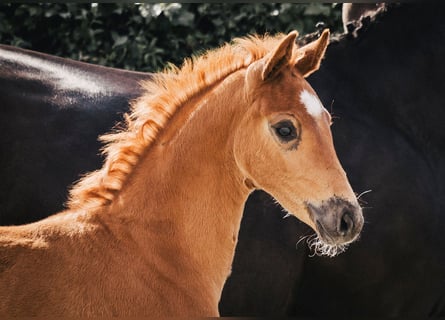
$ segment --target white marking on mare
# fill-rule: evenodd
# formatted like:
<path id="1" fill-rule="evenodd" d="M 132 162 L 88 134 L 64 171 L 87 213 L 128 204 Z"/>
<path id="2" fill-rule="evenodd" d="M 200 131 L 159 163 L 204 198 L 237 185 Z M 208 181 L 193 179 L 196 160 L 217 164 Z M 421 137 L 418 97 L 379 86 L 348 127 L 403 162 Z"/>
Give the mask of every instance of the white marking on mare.
<path id="1" fill-rule="evenodd" d="M 300 95 L 300 101 L 302 102 L 306 109 L 309 114 L 315 117 L 318 117 L 323 113 L 324 109 L 323 105 L 317 97 L 306 90 L 303 90 Z"/>

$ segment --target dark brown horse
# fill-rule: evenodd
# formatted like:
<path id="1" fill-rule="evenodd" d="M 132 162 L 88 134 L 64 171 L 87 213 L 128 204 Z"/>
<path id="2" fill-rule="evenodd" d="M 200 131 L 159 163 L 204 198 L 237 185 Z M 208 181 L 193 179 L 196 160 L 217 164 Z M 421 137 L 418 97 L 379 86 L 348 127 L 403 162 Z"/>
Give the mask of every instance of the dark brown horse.
<path id="1" fill-rule="evenodd" d="M 445 150 L 443 129 L 445 97 L 442 89 L 445 49 L 445 23 L 441 16 L 444 5 L 406 4 L 392 8 L 377 17 L 375 22 L 352 31 L 358 38 L 348 34 L 329 46 L 326 59 L 317 74 L 308 79 L 334 116 L 333 132 L 337 151 L 355 190 L 371 192 L 362 196 L 366 222 L 360 241 L 347 251 L 333 259 L 314 257 L 303 241 L 295 246 L 300 237 L 312 234 L 310 230 L 293 218 L 281 219 L 285 215 L 267 194 L 258 191 L 251 196 L 246 206 L 232 273 L 223 292 L 220 309 L 222 315 L 374 315 L 378 316 L 409 315 L 445 315 L 445 239 L 442 235 L 445 225 L 444 210 Z M 2 224 L 21 223 L 36 220 L 61 208 L 67 186 L 81 173 L 98 167 L 101 160 L 95 153 L 99 146 L 95 137 L 109 129 L 121 117 L 114 113 L 127 111 L 128 100 L 139 94 L 137 82 L 139 74 L 107 69 L 116 73 L 100 78 L 94 66 L 36 54 L 28 51 L 24 53 L 61 65 L 71 63 L 93 83 L 107 80 L 123 86 L 117 95 L 106 100 L 115 102 L 112 112 L 100 107 L 107 96 L 99 96 L 94 99 L 81 99 L 89 94 L 72 95 L 73 109 L 64 117 L 57 117 L 58 112 L 68 112 L 56 106 L 63 101 L 50 105 L 46 97 L 54 93 L 54 86 L 45 85 L 46 81 L 30 81 L 29 77 L 40 69 L 31 69 L 15 77 L 5 77 L 5 62 L 0 52 L 0 91 L 2 95 L 1 112 L 12 116 L 8 122 L 1 116 L 1 162 L 1 178 L 1 219 Z M 41 207 L 39 216 L 26 216 L 26 206 Z M 13 69 L 22 64 L 21 71 L 28 65 L 19 59 L 8 67 Z M 71 128 L 68 143 L 61 143 L 64 131 Z M 52 180 L 49 186 L 37 183 L 44 176 Z M 95 112 L 88 111 L 90 102 L 95 103 Z M 31 198 L 36 190 L 44 191 L 37 197 Z M 14 105 L 13 101 L 24 101 L 22 105 Z M 43 106 L 34 112 L 33 105 Z M 83 120 L 69 123 L 70 118 Z M 44 135 L 44 129 L 55 134 Z M 31 178 L 21 174 L 26 171 Z"/>
<path id="2" fill-rule="evenodd" d="M 129 101 L 142 93 L 138 81 L 150 78 L 150 74 L 108 68 L 57 57 L 3 45 L 0 45 L 0 108 L 1 112 L 0 127 L 3 133 L 0 137 L 1 182 L 0 187 L 0 225 L 19 224 L 34 221 L 61 210 L 66 199 L 66 188 L 79 178 L 79 174 L 99 168 L 102 160 L 99 154 L 100 144 L 97 140 L 98 135 L 107 131 L 117 122 L 128 109 Z"/>

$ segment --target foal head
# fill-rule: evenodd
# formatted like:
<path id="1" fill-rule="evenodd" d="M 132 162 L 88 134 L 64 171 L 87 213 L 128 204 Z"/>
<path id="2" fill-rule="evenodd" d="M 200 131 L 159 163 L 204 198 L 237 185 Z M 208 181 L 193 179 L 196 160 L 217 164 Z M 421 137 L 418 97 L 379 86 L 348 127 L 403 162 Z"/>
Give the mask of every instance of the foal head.
<path id="1" fill-rule="evenodd" d="M 318 69 L 328 43 L 329 33 L 327 29 L 318 40 L 298 49 L 293 47 L 297 33 L 293 32 L 286 36 L 272 52 L 249 66 L 245 76 L 245 91 L 248 107 L 235 136 L 235 155 L 237 163 L 244 175 L 246 186 L 262 189 L 274 196 L 284 208 L 314 229 L 319 237 L 315 246 L 322 254 L 334 255 L 343 250 L 346 245 L 357 238 L 364 224 L 361 209 L 335 153 L 330 128 L 332 116 L 325 110 L 315 92 L 304 78 Z"/>

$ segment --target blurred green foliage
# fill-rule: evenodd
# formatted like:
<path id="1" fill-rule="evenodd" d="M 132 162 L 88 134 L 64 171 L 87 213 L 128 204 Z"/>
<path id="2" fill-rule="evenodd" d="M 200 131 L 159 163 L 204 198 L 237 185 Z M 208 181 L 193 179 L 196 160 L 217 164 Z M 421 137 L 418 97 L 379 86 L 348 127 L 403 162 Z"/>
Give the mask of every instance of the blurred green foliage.
<path id="1" fill-rule="evenodd" d="M 110 4 L 74 3 L 28 4 L 10 3 L 0 5 L 0 43 L 17 46 L 77 60 L 109 66 L 142 71 L 156 71 L 163 68 L 166 62 L 178 64 L 186 57 L 220 45 L 236 36 L 243 36 L 250 33 L 266 33 L 286 32 L 295 29 L 302 34 L 314 31 L 316 23 L 321 21 L 333 31 L 339 31 L 341 27 L 341 6 L 337 4 L 324 4 L 254 3 L 250 4 L 228 3 L 149 3 L 136 4 L 116 3 Z"/>

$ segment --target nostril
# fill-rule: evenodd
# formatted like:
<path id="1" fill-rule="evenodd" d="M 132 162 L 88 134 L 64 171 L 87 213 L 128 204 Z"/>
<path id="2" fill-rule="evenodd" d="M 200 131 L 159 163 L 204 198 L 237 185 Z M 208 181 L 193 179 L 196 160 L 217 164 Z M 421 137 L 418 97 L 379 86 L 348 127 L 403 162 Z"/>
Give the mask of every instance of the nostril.
<path id="1" fill-rule="evenodd" d="M 339 229 L 340 234 L 343 236 L 347 235 L 352 230 L 354 223 L 353 224 L 353 219 L 351 218 L 352 214 L 348 211 L 345 211 L 342 216 L 340 220 Z"/>

